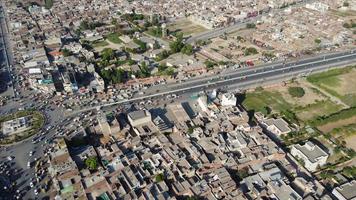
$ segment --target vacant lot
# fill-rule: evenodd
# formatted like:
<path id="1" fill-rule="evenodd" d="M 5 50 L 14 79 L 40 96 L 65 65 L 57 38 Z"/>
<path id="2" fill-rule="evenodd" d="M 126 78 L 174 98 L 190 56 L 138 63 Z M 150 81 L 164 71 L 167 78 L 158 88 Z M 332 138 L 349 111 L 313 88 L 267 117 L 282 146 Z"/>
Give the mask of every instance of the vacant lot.
<path id="1" fill-rule="evenodd" d="M 312 120 L 318 117 L 325 116 L 327 116 L 338 111 L 342 109 L 342 105 L 338 105 L 329 100 L 325 100 L 323 101 L 319 101 L 315 103 L 311 104 L 308 105 L 304 107 L 300 107 L 296 108 L 296 113 L 299 119 L 300 119 L 303 121 L 307 121 Z"/>
<path id="2" fill-rule="evenodd" d="M 324 125 L 318 127 L 319 130 L 325 133 L 332 131 L 333 129 L 342 127 L 348 125 L 356 123 L 356 116 L 349 118 L 340 120 L 333 122 L 328 123 Z"/>
<path id="3" fill-rule="evenodd" d="M 327 116 L 333 113 L 340 111 L 342 108 L 342 106 L 336 104 L 331 101 L 319 91 L 311 87 L 302 80 L 300 81 L 291 83 L 284 85 L 283 84 L 248 93 L 247 92 L 245 100 L 242 104 L 249 110 L 259 111 L 267 115 L 268 109 L 272 109 L 272 113 L 279 113 L 288 110 L 295 113 L 297 117 L 300 121 L 306 122 L 317 118 L 323 116 Z M 293 97 L 289 94 L 288 89 L 290 87 L 294 87 L 295 86 L 302 87 L 305 92 L 304 96 L 300 97 Z"/>
<path id="4" fill-rule="evenodd" d="M 312 75 L 313 76 L 308 77 L 308 81 L 317 86 L 321 88 L 330 94 L 338 98 L 346 104 L 350 106 L 356 106 L 356 70 L 356 66 L 339 69 L 336 69 L 321 73 Z"/>
<path id="5" fill-rule="evenodd" d="M 265 89 L 268 91 L 278 91 L 287 102 L 295 107 L 302 107 L 315 103 L 319 101 L 327 100 L 327 98 L 321 93 L 311 88 L 306 84 L 305 85 L 305 81 L 301 80 L 302 81 L 295 82 L 285 85 L 279 85 L 269 88 Z M 304 89 L 305 93 L 303 97 L 299 98 L 293 97 L 289 94 L 288 89 L 290 87 L 301 87 Z"/>
<path id="6" fill-rule="evenodd" d="M 183 36 L 191 36 L 207 31 L 207 29 L 202 26 L 199 25 L 194 23 L 188 19 L 184 18 L 185 19 L 180 19 L 174 22 L 175 23 L 168 24 L 167 28 L 172 32 L 181 32 L 185 35 Z"/>
<path id="7" fill-rule="evenodd" d="M 355 143 L 356 139 L 356 130 L 354 135 L 347 138 L 346 138 L 345 142 L 346 140 L 346 146 L 349 148 L 351 148 L 356 151 L 356 141 Z"/>

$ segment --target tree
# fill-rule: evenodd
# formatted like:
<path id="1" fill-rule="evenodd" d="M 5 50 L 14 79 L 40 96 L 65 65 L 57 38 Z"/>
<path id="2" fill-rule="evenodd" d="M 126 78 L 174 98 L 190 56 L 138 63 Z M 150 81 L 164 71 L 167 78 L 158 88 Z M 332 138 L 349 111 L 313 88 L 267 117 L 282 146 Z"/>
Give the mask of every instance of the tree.
<path id="1" fill-rule="evenodd" d="M 117 19 L 116 18 L 112 18 L 111 23 L 113 25 L 117 25 Z"/>
<path id="2" fill-rule="evenodd" d="M 183 35 L 184 34 L 181 33 L 177 34 L 176 39 L 176 40 L 170 43 L 170 48 L 172 52 L 172 53 L 176 53 L 180 52 L 183 47 L 184 47 L 183 39 Z"/>
<path id="3" fill-rule="evenodd" d="M 317 38 L 313 41 L 317 44 L 320 44 L 321 42 L 322 41 L 318 38 Z"/>
<path id="4" fill-rule="evenodd" d="M 288 90 L 289 94 L 293 97 L 301 98 L 302 97 L 305 95 L 305 90 L 301 87 L 289 87 Z"/>
<path id="5" fill-rule="evenodd" d="M 207 68 L 208 70 L 209 68 L 209 70 L 214 68 L 217 64 L 215 62 L 208 60 L 207 59 L 204 63 Z"/>
<path id="6" fill-rule="evenodd" d="M 107 61 L 109 61 L 113 59 L 114 57 L 114 53 L 113 49 L 109 48 L 104 48 L 106 49 L 102 50 L 101 55 L 102 60 Z"/>
<path id="7" fill-rule="evenodd" d="M 53 0 L 45 0 L 45 8 L 47 9 L 51 9 L 53 5 Z"/>
<path id="8" fill-rule="evenodd" d="M 244 52 L 245 57 L 246 56 L 258 54 L 257 48 L 256 50 L 254 47 L 248 47 L 250 48 L 246 48 Z"/>
<path id="9" fill-rule="evenodd" d="M 253 23 L 248 23 L 247 25 L 246 23 L 246 28 L 250 29 L 255 28 L 256 28 L 256 25 Z"/>
<path id="10" fill-rule="evenodd" d="M 98 162 L 96 157 L 90 157 L 86 159 L 85 162 L 86 167 L 90 170 L 96 170 L 98 167 Z"/>
<path id="11" fill-rule="evenodd" d="M 169 57 L 170 53 L 166 50 L 163 50 L 162 52 L 157 55 L 155 59 L 156 61 L 160 61 Z"/>
<path id="12" fill-rule="evenodd" d="M 156 182 L 160 182 L 164 180 L 164 176 L 161 172 L 161 174 L 158 174 L 155 179 L 156 179 Z"/>
<path id="13" fill-rule="evenodd" d="M 149 69 L 146 63 L 145 62 L 141 62 L 140 66 L 140 70 L 139 77 L 144 78 L 146 78 L 150 76 L 151 74 Z"/>
<path id="14" fill-rule="evenodd" d="M 67 57 L 72 55 L 72 52 L 69 50 L 65 48 L 66 49 L 62 49 L 61 51 L 64 57 Z"/>
<path id="15" fill-rule="evenodd" d="M 188 55 L 192 55 L 193 53 L 193 46 L 189 44 L 188 44 L 184 45 L 185 46 L 181 49 L 181 53 Z"/>

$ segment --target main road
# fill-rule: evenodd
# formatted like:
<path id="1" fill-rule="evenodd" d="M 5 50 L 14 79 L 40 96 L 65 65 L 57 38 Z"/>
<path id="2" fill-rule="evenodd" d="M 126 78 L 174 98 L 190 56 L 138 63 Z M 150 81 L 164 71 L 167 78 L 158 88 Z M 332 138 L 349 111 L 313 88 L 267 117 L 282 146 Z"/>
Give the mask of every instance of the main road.
<path id="1" fill-rule="evenodd" d="M 205 77 L 188 80 L 184 82 L 169 84 L 164 85 L 166 86 L 155 86 L 146 90 L 145 95 L 140 95 L 130 99 L 115 101 L 117 102 L 108 103 L 73 111 L 67 114 L 70 115 L 74 115 L 83 112 L 104 107 L 113 106 L 121 104 L 127 104 L 150 99 L 153 98 L 160 98 L 172 94 L 194 93 L 209 89 L 218 88 L 227 88 L 232 86 L 236 88 L 246 89 L 249 88 L 266 83 L 282 80 L 290 79 L 294 77 L 305 76 L 309 74 L 325 70 L 336 67 L 354 64 L 356 63 L 356 49 L 343 52 L 341 52 L 314 57 L 285 63 L 278 63 L 249 68 L 242 68 L 226 74 L 216 74 Z"/>

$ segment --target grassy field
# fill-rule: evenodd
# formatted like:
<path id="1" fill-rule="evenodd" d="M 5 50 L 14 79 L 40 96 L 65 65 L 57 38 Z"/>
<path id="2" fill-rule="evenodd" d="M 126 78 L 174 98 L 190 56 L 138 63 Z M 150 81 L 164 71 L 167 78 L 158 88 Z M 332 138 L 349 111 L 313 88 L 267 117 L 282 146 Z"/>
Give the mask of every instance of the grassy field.
<path id="1" fill-rule="evenodd" d="M 119 39 L 120 35 L 119 33 L 112 33 L 106 36 L 107 40 L 108 40 L 113 43 L 118 44 L 122 43 L 121 39 L 120 38 Z"/>
<path id="2" fill-rule="evenodd" d="M 185 19 L 180 19 L 174 22 L 175 23 L 168 24 L 167 28 L 172 32 L 181 32 L 185 35 L 183 36 L 189 36 L 198 34 L 202 32 L 207 31 L 207 29 L 200 25 L 194 23 L 188 19 L 184 18 Z"/>
<path id="3" fill-rule="evenodd" d="M 270 91 L 262 90 L 260 91 L 256 91 L 251 93 L 247 93 L 246 95 L 246 99 L 243 101 L 243 105 L 246 109 L 250 111 L 252 110 L 256 112 L 261 112 L 265 114 L 268 114 L 266 109 L 267 107 L 271 108 L 273 112 L 280 112 L 291 108 L 291 106 L 288 102 L 283 99 L 282 94 L 276 91 Z"/>
<path id="4" fill-rule="evenodd" d="M 315 103 L 311 104 L 308 105 L 303 107 L 299 107 L 294 109 L 299 119 L 303 121 L 307 121 L 312 120 L 318 117 L 325 116 L 327 116 L 338 111 L 342 109 L 342 106 L 338 105 L 334 103 L 329 100 L 325 100 L 323 101 L 319 101 Z"/>
<path id="5" fill-rule="evenodd" d="M 252 110 L 256 112 L 258 111 L 268 115 L 268 108 L 272 109 L 272 113 L 282 113 L 286 111 L 290 112 L 295 113 L 298 120 L 302 122 L 307 122 L 323 116 L 327 116 L 333 113 L 340 111 L 343 107 L 332 102 L 326 97 L 321 93 L 310 87 L 302 81 L 287 84 L 264 89 L 252 92 L 246 94 L 246 98 L 242 103 L 247 110 Z M 292 86 L 297 86 L 297 85 L 304 88 L 305 93 L 303 97 L 292 97 L 288 92 L 288 88 Z"/>
<path id="6" fill-rule="evenodd" d="M 94 48 L 98 47 L 102 47 L 110 45 L 109 44 L 109 43 L 105 41 L 96 41 L 91 44 Z"/>
<path id="7" fill-rule="evenodd" d="M 311 83 L 327 92 L 332 95 L 338 98 L 346 104 L 350 106 L 356 106 L 356 78 L 355 80 L 356 74 L 356 67 L 355 66 L 351 67 L 344 68 L 331 70 L 326 72 L 315 74 L 308 77 L 307 80 Z"/>

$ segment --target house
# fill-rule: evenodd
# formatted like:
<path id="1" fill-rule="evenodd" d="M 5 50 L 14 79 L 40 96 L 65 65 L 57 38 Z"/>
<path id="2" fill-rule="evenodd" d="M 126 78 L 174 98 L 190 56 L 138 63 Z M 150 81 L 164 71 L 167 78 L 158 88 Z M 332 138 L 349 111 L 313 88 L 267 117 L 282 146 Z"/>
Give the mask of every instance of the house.
<path id="1" fill-rule="evenodd" d="M 322 166 L 327 163 L 326 162 L 328 158 L 328 154 L 318 146 L 313 143 L 310 140 L 303 145 L 297 144 L 292 146 L 291 153 L 292 155 L 298 159 L 302 159 L 305 164 L 305 167 L 310 171 L 314 171 L 319 167 L 317 166 Z"/>
<path id="2" fill-rule="evenodd" d="M 156 125 L 152 122 L 151 114 L 149 111 L 145 110 L 141 110 L 137 111 L 134 111 L 129 113 L 128 115 L 128 119 L 136 134 L 140 135 L 145 134 L 150 134 L 158 132 L 159 130 Z"/>
<path id="3" fill-rule="evenodd" d="M 273 119 L 262 120 L 261 123 L 263 127 L 267 129 L 267 131 L 268 131 L 278 137 L 279 137 L 282 135 L 288 134 L 291 130 L 287 122 L 281 118 L 275 119 L 271 118 Z"/>
<path id="4" fill-rule="evenodd" d="M 332 194 L 339 200 L 352 200 L 356 199 L 356 182 L 354 179 L 353 181 L 346 183 L 340 186 L 333 189 Z"/>

